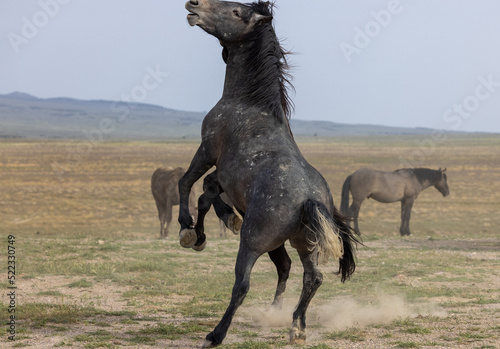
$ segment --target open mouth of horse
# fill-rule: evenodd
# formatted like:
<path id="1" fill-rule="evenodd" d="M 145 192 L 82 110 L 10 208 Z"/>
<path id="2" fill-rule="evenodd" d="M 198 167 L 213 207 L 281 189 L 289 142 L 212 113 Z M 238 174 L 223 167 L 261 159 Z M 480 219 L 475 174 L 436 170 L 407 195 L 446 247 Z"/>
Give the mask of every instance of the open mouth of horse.
<path id="1" fill-rule="evenodd" d="M 194 3 L 193 1 L 188 1 L 185 5 L 186 10 L 188 10 L 189 14 L 187 15 L 187 19 L 190 25 L 192 26 L 196 25 L 200 17 L 194 10 L 194 9 L 198 4 L 198 2 Z"/>
<path id="2" fill-rule="evenodd" d="M 187 15 L 187 17 L 188 23 L 192 26 L 196 25 L 198 22 L 199 18 L 200 18 L 198 14 L 191 12 Z"/>

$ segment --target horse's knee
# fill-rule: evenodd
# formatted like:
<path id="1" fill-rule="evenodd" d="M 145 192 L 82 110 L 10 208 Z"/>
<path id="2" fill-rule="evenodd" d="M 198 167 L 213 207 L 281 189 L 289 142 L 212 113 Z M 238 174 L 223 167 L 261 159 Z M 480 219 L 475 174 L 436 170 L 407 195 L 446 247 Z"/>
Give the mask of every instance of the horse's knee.
<path id="1" fill-rule="evenodd" d="M 234 294 L 238 299 L 243 298 L 245 297 L 248 292 L 250 287 L 250 283 L 249 280 L 244 279 L 236 285 L 235 286 L 233 292 Z"/>
<path id="2" fill-rule="evenodd" d="M 313 277 L 313 281 L 312 283 L 313 287 L 317 288 L 321 286 L 323 282 L 323 275 L 318 270 Z"/>

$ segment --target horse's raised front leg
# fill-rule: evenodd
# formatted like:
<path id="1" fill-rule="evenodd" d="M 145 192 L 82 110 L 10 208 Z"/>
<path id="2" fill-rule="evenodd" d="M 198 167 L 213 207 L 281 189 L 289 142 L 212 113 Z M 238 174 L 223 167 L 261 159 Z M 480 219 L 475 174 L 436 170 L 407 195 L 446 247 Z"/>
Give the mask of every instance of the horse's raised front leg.
<path id="1" fill-rule="evenodd" d="M 235 281 L 232 292 L 231 301 L 224 315 L 219 323 L 212 332 L 207 335 L 203 348 L 212 348 L 221 344 L 226 335 L 234 315 L 237 309 L 242 303 L 245 298 L 250 286 L 250 277 L 251 271 L 256 261 L 260 255 L 254 252 L 251 252 L 243 239 L 242 239 L 237 257 L 235 268 Z"/>
<path id="2" fill-rule="evenodd" d="M 284 245 L 281 245 L 278 249 L 268 252 L 270 258 L 275 265 L 277 270 L 278 276 L 278 282 L 276 290 L 275 297 L 272 303 L 273 307 L 281 308 L 283 299 L 283 294 L 286 288 L 286 283 L 289 276 L 291 265 L 291 260 L 287 253 Z"/>
<path id="3" fill-rule="evenodd" d="M 303 344 L 306 339 L 306 311 L 312 299 L 323 280 L 323 276 L 317 267 L 318 262 L 317 259 L 318 255 L 317 252 L 310 252 L 305 250 L 298 251 L 304 268 L 303 283 L 303 287 L 300 299 L 296 309 L 293 314 L 293 320 L 290 332 L 290 340 L 291 344 Z"/>
<path id="4" fill-rule="evenodd" d="M 407 236 L 411 235 L 411 233 L 409 227 L 409 223 L 411 216 L 411 212 L 414 201 L 413 199 L 403 199 L 401 202 L 401 218 L 400 235 L 403 236 L 407 235 Z"/>
<path id="5" fill-rule="evenodd" d="M 205 241 L 205 234 L 197 234 L 194 228 L 194 223 L 189 210 L 189 198 L 192 187 L 197 180 L 210 169 L 213 165 L 208 159 L 205 153 L 205 148 L 203 143 L 198 149 L 188 169 L 184 175 L 179 181 L 179 195 L 180 199 L 179 216 L 178 220 L 181 226 L 181 229 L 179 235 L 181 247 L 190 248 L 197 246 L 202 246 Z"/>

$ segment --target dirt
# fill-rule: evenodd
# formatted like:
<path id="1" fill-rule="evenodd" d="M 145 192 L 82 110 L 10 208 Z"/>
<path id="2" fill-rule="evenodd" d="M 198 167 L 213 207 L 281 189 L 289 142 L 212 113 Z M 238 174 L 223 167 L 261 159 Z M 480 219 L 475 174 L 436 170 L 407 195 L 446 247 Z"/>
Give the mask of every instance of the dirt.
<path id="1" fill-rule="evenodd" d="M 337 297 L 326 302 L 314 299 L 308 311 L 308 339 L 304 349 L 321 343 L 337 348 L 397 348 L 400 343 L 419 343 L 417 347 L 448 348 L 494 348 L 488 340 L 468 340 L 464 338 L 462 343 L 456 340 L 473 329 L 481 329 L 482 333 L 491 333 L 500 322 L 500 303 L 490 304 L 467 304 L 468 299 L 447 296 L 430 298 L 426 304 L 411 303 L 400 296 L 390 295 L 380 292 L 371 304 L 366 304 L 353 297 Z M 127 316 L 101 316 L 65 326 L 65 331 L 59 333 L 53 325 L 30 330 L 28 337 L 15 343 L 43 349 L 58 347 L 85 348 L 87 343 L 75 341 L 75 337 L 104 329 L 113 335 L 110 347 L 156 348 L 199 348 L 203 340 L 204 333 L 173 340 L 158 339 L 153 345 L 133 345 L 123 340 L 129 333 L 161 323 L 175 325 L 198 320 L 215 326 L 219 317 L 198 319 L 186 317 L 176 314 L 154 314 L 160 320 L 123 323 Z M 68 304 L 85 307 L 93 307 L 107 311 L 135 311 L 137 318 L 152 316 L 145 307 L 142 311 L 122 296 L 129 288 L 110 282 L 92 282 L 92 286 L 87 288 L 69 287 L 73 282 L 81 281 L 81 277 L 47 276 L 19 281 L 19 304 L 35 303 L 58 304 Z M 258 333 L 257 338 L 249 339 L 283 343 L 289 338 L 287 332 L 297 298 L 286 298 L 282 310 L 274 310 L 265 304 L 245 304 L 238 310 L 224 344 L 228 345 L 248 342 L 248 331 Z M 369 242 L 372 248 L 390 247 L 407 248 L 420 248 L 457 250 L 471 260 L 499 260 L 498 240 L 483 241 L 475 240 L 436 241 L 426 240 L 412 241 L 409 237 L 400 241 L 387 240 Z M 434 327 L 430 333 L 410 334 L 397 327 L 391 326 L 396 320 L 407 319 L 424 328 L 430 316 Z M 326 339 L 324 334 L 353 329 L 362 335 L 362 342 L 354 338 Z M 424 282 L 404 275 L 395 275 L 394 279 L 408 287 L 422 286 Z M 166 297 L 163 301 L 174 303 L 189 301 L 189 296 L 173 295 Z M 500 290 L 500 274 L 497 269 L 488 281 Z M 442 307 L 450 303 L 465 303 L 459 307 Z M 444 288 L 453 288 L 454 281 L 442 283 Z M 61 295 L 43 295 L 52 290 L 57 290 Z M 484 307 L 489 308 L 491 316 L 484 316 Z M 297 348 L 297 346 L 279 344 L 283 348 Z M 471 285 L 482 289 L 492 285 Z M 474 250 L 468 253 L 468 246 L 474 246 Z M 442 273 L 443 278 L 453 276 Z"/>

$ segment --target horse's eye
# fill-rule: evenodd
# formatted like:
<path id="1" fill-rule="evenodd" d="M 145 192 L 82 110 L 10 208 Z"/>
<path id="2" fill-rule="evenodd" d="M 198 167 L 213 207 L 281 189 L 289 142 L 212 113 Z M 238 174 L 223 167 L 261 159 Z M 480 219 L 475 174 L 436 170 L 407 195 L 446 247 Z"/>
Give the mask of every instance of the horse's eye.
<path id="1" fill-rule="evenodd" d="M 233 14 L 237 17 L 239 18 L 240 16 L 240 14 L 238 10 L 233 10 Z"/>

